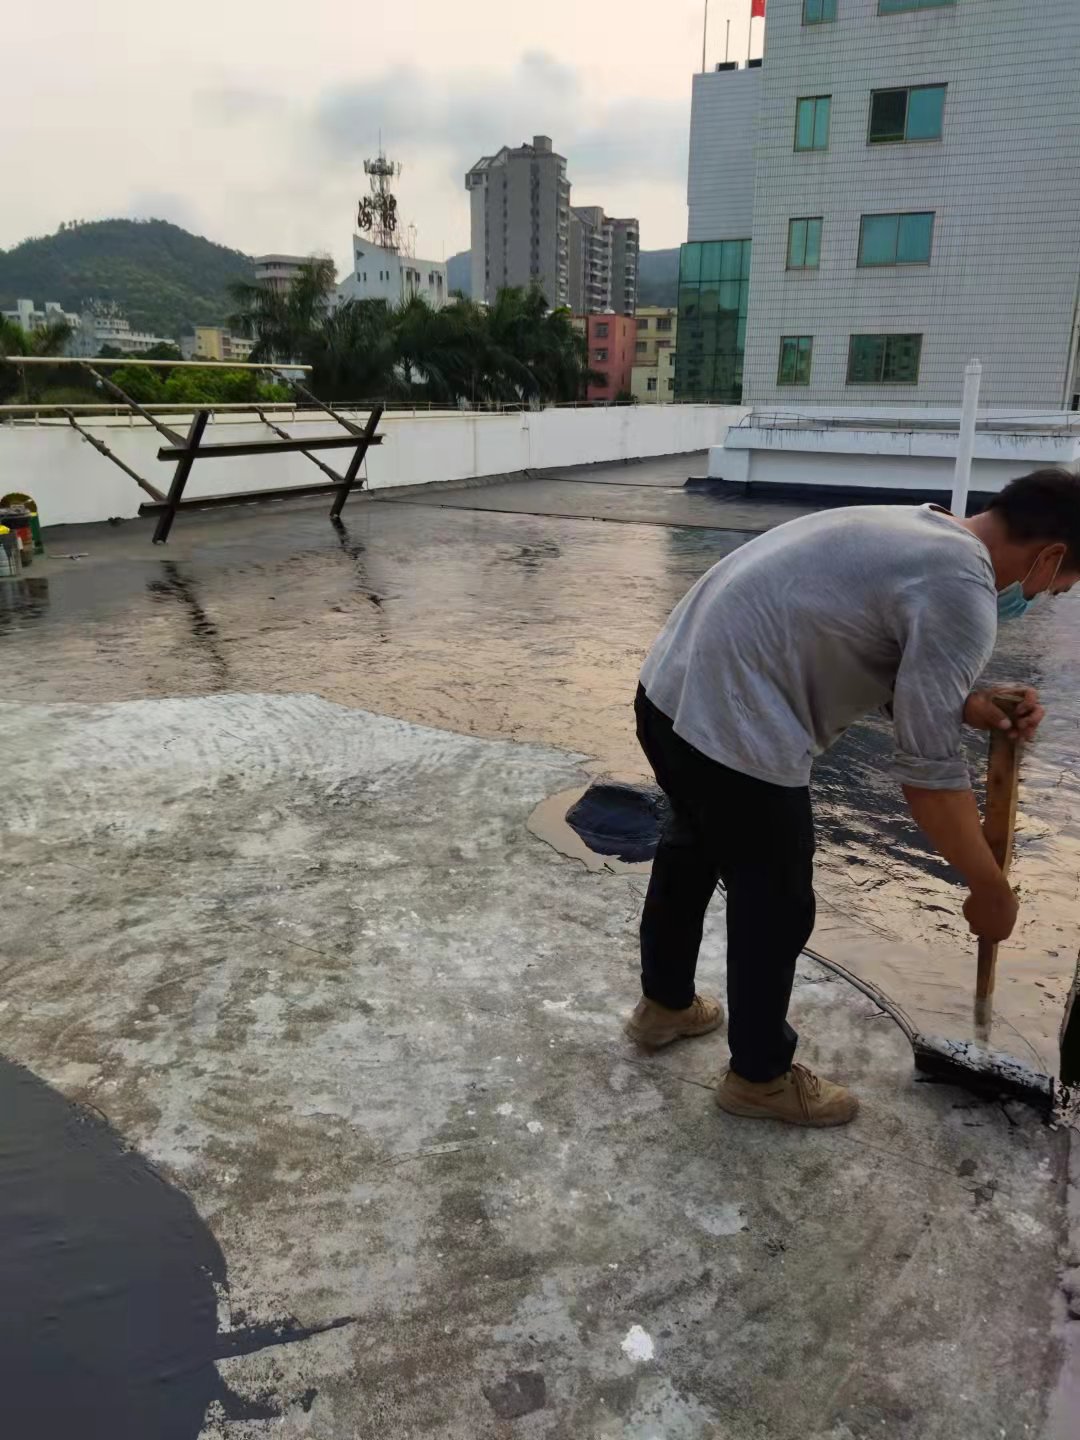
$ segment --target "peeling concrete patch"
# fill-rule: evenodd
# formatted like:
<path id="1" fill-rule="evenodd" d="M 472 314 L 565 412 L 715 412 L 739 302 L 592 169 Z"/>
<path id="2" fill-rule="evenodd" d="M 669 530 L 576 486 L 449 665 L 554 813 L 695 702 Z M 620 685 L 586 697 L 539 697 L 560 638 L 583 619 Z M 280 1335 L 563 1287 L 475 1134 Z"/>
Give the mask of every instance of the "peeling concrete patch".
<path id="1" fill-rule="evenodd" d="M 650 1361 L 654 1358 L 654 1344 L 650 1335 L 640 1325 L 634 1324 L 629 1330 L 621 1343 L 620 1348 L 630 1359 L 637 1363 L 642 1363 Z"/>
<path id="2" fill-rule="evenodd" d="M 503 1381 L 483 1387 L 483 1392 L 496 1416 L 502 1419 L 514 1419 L 544 1408 L 546 1401 L 546 1386 L 543 1374 L 535 1371 L 523 1371 L 509 1374 Z"/>
<path id="3" fill-rule="evenodd" d="M 742 1207 L 733 1203 L 725 1203 L 710 1205 L 688 1202 L 685 1207 L 685 1216 L 708 1234 L 715 1237 L 731 1236 L 749 1230 L 750 1226 Z"/>

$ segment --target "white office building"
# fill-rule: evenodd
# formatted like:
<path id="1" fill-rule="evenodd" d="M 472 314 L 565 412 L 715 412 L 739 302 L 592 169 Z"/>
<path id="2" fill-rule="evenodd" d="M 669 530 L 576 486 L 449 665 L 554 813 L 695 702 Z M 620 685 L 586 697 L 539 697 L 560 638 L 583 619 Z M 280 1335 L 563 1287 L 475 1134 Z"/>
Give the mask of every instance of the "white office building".
<path id="1" fill-rule="evenodd" d="M 28 333 L 44 329 L 53 324 L 66 324 L 76 329 L 81 321 L 78 315 L 66 312 L 58 302 L 45 302 L 42 308 L 37 308 L 32 299 L 17 299 L 15 309 L 0 311 L 4 319 L 14 322 Z"/>
<path id="2" fill-rule="evenodd" d="M 86 358 L 97 357 L 105 346 L 130 355 L 138 356 L 161 345 L 177 346 L 176 339 L 134 329 L 124 314 L 110 304 L 84 310 L 67 346 L 68 354 Z"/>
<path id="3" fill-rule="evenodd" d="M 255 282 L 279 293 L 286 293 L 300 274 L 303 268 L 312 262 L 313 256 L 299 256 L 280 253 L 272 253 L 254 257 L 253 261 Z"/>
<path id="4" fill-rule="evenodd" d="M 771 0 L 762 68 L 725 68 L 695 78 L 689 180 L 689 242 L 682 256 L 677 391 L 682 398 L 742 399 L 757 404 L 958 405 L 967 360 L 982 360 L 982 406 L 1031 410 L 1071 408 L 1076 397 L 1080 247 L 1080 5 L 1077 0 Z"/>
<path id="5" fill-rule="evenodd" d="M 393 305 L 399 305 L 419 295 L 433 308 L 440 308 L 446 304 L 449 295 L 445 262 L 419 259 L 391 248 L 379 247 L 362 235 L 353 235 L 353 269 L 338 285 L 337 293 L 339 300 L 354 299 L 382 299 Z"/>

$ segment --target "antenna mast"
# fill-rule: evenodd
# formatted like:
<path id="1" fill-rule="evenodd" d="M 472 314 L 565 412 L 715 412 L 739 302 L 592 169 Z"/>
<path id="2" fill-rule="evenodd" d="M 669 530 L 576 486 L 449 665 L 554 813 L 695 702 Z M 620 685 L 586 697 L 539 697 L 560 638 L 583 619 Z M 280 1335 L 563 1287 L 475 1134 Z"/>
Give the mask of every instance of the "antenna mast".
<path id="1" fill-rule="evenodd" d="M 364 170 L 369 179 L 370 195 L 362 197 L 359 203 L 357 225 L 362 232 L 371 232 L 373 243 L 378 247 L 397 252 L 399 248 L 397 210 L 397 202 L 390 185 L 402 172 L 402 164 L 386 159 L 381 148 L 377 158 L 364 160 Z"/>

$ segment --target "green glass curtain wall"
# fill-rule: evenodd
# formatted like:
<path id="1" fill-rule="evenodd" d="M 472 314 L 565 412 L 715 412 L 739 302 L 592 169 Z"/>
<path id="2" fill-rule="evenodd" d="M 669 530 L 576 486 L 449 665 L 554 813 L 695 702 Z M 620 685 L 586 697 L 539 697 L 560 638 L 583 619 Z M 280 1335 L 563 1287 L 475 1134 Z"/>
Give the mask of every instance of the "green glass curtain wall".
<path id="1" fill-rule="evenodd" d="M 741 402 L 751 251 L 751 240 L 728 241 L 692 242 L 682 246 L 680 260 L 678 339 L 675 363 L 675 396 L 677 400 L 724 403 Z"/>

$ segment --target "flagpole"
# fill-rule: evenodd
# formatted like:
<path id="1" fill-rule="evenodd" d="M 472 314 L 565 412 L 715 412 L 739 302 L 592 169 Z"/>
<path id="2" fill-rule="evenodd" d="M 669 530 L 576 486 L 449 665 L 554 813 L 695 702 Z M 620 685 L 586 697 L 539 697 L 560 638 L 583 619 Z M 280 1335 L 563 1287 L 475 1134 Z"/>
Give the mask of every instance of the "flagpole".
<path id="1" fill-rule="evenodd" d="M 702 73 L 706 73 L 706 50 L 707 34 L 708 12 L 708 0 L 705 0 L 704 9 L 703 37 L 702 48 Z"/>

